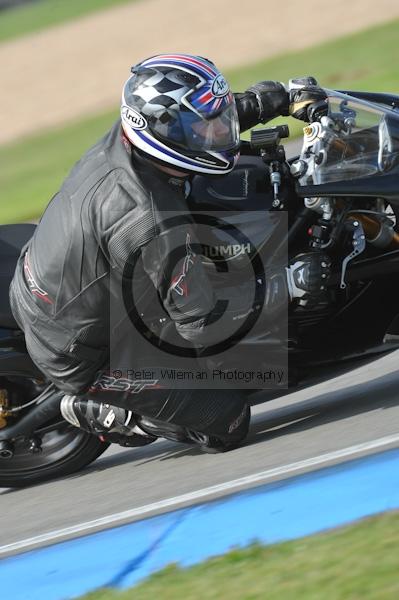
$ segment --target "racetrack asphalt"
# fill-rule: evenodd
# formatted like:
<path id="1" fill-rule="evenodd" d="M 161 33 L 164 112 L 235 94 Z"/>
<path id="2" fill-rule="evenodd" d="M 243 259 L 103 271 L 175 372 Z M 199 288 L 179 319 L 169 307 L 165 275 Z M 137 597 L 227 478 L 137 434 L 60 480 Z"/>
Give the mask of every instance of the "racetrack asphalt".
<path id="1" fill-rule="evenodd" d="M 91 466 L 76 475 L 22 490 L 1 490 L 0 495 L 0 515 L 1 547 L 26 539 L 140 507 L 148 507 L 145 516 L 166 510 L 167 499 L 220 484 L 227 484 L 207 495 L 206 500 L 231 492 L 228 482 L 249 475 L 255 475 L 242 484 L 241 490 L 256 485 L 256 474 L 263 471 L 275 469 L 267 480 L 278 480 L 290 475 L 290 471 L 284 473 L 284 466 L 329 454 L 324 463 L 333 464 L 349 459 L 346 448 L 366 444 L 352 452 L 351 458 L 399 446 L 399 406 L 397 394 L 399 350 L 337 378 L 265 403 L 265 392 L 259 392 L 254 397 L 253 417 L 249 436 L 244 446 L 230 453 L 217 455 L 202 454 L 199 450 L 167 441 L 159 441 L 147 447 L 136 449 L 111 448 Z M 317 468 L 319 463 L 309 460 L 298 468 L 295 474 Z M 196 502 L 194 495 L 181 505 Z M 388 439 L 381 448 L 380 438 Z M 130 515 L 125 521 L 140 517 Z"/>

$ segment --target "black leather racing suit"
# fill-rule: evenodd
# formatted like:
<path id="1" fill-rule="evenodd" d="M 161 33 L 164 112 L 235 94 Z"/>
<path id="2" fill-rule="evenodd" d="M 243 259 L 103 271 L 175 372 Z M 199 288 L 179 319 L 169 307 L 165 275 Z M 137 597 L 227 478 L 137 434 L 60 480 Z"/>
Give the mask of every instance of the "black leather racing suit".
<path id="1" fill-rule="evenodd" d="M 184 272 L 181 265 L 168 264 L 171 246 L 180 246 L 195 241 L 189 217 L 181 217 L 184 226 L 170 230 L 162 224 L 170 210 L 177 214 L 188 213 L 185 195 L 186 183 L 184 179 L 170 177 L 132 149 L 122 133 L 120 120 L 112 128 L 75 166 L 47 207 L 32 239 L 22 252 L 10 290 L 11 304 L 14 316 L 25 333 L 28 352 L 41 371 L 65 393 L 78 394 L 86 391 L 101 368 L 107 363 L 110 341 L 110 307 L 113 277 L 120 278 L 128 261 L 139 252 L 141 275 L 135 282 L 135 287 L 143 285 L 143 294 L 150 279 L 180 335 L 194 344 L 211 343 L 205 326 L 216 304 L 215 293 L 199 259 L 190 257 L 189 266 Z M 258 111 L 253 101 L 253 94 L 236 96 L 240 120 L 246 129 L 258 122 Z M 229 293 L 231 315 L 238 314 L 243 306 L 244 289 L 232 289 Z M 178 282 L 179 273 L 185 276 Z"/>

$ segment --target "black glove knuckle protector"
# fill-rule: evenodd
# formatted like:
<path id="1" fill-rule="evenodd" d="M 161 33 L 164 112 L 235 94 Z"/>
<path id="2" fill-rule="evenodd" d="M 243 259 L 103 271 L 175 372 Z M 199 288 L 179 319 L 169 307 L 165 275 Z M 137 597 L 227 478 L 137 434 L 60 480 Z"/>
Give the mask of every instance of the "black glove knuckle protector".
<path id="1" fill-rule="evenodd" d="M 245 91 L 252 93 L 256 96 L 259 112 L 259 121 L 264 122 L 279 115 L 289 115 L 289 95 L 282 83 L 275 81 L 263 81 L 252 86 Z"/>
<path id="2" fill-rule="evenodd" d="M 331 260 L 326 254 L 313 252 L 298 254 L 291 262 L 287 270 L 287 280 L 291 299 L 297 298 L 306 299 L 319 296 L 324 291 L 330 272 Z"/>

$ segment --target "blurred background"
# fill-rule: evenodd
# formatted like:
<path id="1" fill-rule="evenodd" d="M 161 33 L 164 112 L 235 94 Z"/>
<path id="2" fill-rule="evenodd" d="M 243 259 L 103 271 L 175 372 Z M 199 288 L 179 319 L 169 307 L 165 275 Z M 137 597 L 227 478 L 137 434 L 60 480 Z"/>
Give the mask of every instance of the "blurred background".
<path id="1" fill-rule="evenodd" d="M 75 161 L 106 131 L 117 117 L 121 88 L 129 73 L 131 65 L 152 54 L 174 51 L 198 54 L 210 58 L 226 75 L 234 91 L 242 91 L 250 84 L 263 79 L 275 79 L 286 82 L 291 77 L 312 74 L 324 87 L 399 92 L 399 4 L 398 0 L 336 0 L 326 3 L 310 0 L 303 4 L 289 0 L 284 3 L 267 0 L 252 0 L 246 3 L 239 0 L 204 0 L 200 3 L 188 0 L 7 0 L 0 0 L 0 116 L 0 223 L 37 219 Z M 301 134 L 300 123 L 290 122 L 292 136 Z"/>

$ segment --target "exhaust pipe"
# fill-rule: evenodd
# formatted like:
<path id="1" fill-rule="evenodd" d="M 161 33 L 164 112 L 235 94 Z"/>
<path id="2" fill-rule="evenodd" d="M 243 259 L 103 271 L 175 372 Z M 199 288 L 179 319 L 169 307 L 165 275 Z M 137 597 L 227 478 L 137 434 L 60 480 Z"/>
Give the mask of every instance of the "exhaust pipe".
<path id="1" fill-rule="evenodd" d="M 362 223 L 365 233 L 367 242 L 379 248 L 393 250 L 399 248 L 399 234 L 393 229 L 393 225 L 387 221 L 381 221 L 371 216 L 360 213 L 351 214 L 351 217 L 356 219 Z"/>
<path id="2" fill-rule="evenodd" d="M 2 442 L 8 442 L 13 439 L 30 435 L 39 427 L 48 421 L 60 415 L 60 403 L 64 393 L 56 389 L 52 384 L 38 398 L 38 403 L 14 425 L 8 426 L 0 431 L 0 458 L 3 447 Z M 7 454 L 8 449 L 7 444 L 4 448 Z"/>

